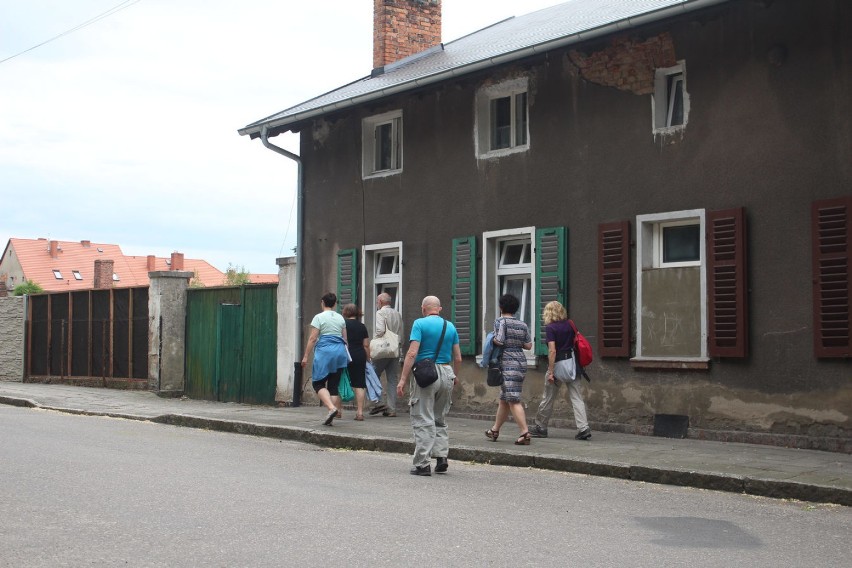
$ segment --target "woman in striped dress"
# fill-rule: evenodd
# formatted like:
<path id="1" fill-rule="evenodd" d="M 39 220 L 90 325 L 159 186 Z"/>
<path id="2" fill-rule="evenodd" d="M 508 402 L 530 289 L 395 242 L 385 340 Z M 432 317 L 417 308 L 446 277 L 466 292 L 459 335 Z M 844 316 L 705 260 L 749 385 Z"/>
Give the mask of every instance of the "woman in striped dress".
<path id="1" fill-rule="evenodd" d="M 519 307 L 519 300 L 511 294 L 504 294 L 499 301 L 501 316 L 495 321 L 493 343 L 503 349 L 500 364 L 504 379 L 494 425 L 484 433 L 492 441 L 497 441 L 500 429 L 511 413 L 520 430 L 520 435 L 514 443 L 518 445 L 530 445 L 530 440 L 521 393 L 527 367 L 525 351 L 533 347 L 528 325 L 514 316 Z"/>

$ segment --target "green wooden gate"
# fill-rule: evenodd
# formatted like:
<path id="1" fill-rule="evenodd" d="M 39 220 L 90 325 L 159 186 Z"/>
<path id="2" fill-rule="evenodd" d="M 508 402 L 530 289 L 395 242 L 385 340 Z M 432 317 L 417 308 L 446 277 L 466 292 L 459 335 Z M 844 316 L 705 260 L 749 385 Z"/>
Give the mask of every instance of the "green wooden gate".
<path id="1" fill-rule="evenodd" d="M 277 343 L 276 338 L 277 314 L 277 285 L 251 285 L 236 287 L 196 288 L 187 290 L 186 361 L 186 396 L 197 399 L 256 404 L 273 404 L 275 395 Z"/>

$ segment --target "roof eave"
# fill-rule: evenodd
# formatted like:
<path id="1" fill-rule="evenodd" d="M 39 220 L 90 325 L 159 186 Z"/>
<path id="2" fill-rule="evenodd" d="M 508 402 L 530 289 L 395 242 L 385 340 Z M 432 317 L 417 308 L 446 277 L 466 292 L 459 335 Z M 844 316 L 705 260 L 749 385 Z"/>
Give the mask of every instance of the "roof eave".
<path id="1" fill-rule="evenodd" d="M 287 131 L 294 125 L 309 119 L 350 108 L 402 92 L 470 74 L 480 70 L 512 62 L 531 56 L 636 27 L 649 24 L 729 1 L 730 0 L 693 0 L 640 15 L 623 19 L 589 30 L 531 46 L 436 73 L 407 81 L 382 89 L 277 119 L 268 121 L 262 120 L 238 130 L 239 135 L 249 135 L 253 138 L 258 136 L 265 125 L 270 133 Z"/>

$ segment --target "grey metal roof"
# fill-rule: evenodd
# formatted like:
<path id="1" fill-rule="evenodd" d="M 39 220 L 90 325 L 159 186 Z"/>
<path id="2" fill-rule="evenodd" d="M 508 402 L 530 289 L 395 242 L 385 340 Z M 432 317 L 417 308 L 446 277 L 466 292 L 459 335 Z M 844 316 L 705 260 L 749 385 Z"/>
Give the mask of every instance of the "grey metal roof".
<path id="1" fill-rule="evenodd" d="M 723 2 L 728 0 L 572 0 L 522 16 L 510 18 L 438 47 L 386 66 L 383 74 L 366 77 L 248 125 L 238 131 L 242 135 L 258 136 L 263 127 L 280 130 L 303 120 L 456 77 L 554 49 L 678 15 Z"/>

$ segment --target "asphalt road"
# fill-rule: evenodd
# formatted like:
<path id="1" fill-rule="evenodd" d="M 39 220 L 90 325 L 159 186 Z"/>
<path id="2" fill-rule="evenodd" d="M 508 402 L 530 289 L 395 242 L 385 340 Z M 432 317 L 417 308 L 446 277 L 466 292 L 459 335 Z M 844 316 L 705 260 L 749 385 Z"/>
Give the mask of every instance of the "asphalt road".
<path id="1" fill-rule="evenodd" d="M 3 405 L 0 409 L 0 567 L 95 566 L 513 566 L 809 566 L 848 566 L 852 551 L 852 509 L 564 473 L 451 462 L 449 474 L 429 478 L 409 476 L 410 459 L 396 454 L 331 450 L 299 443 L 116 419 L 70 415 Z"/>

